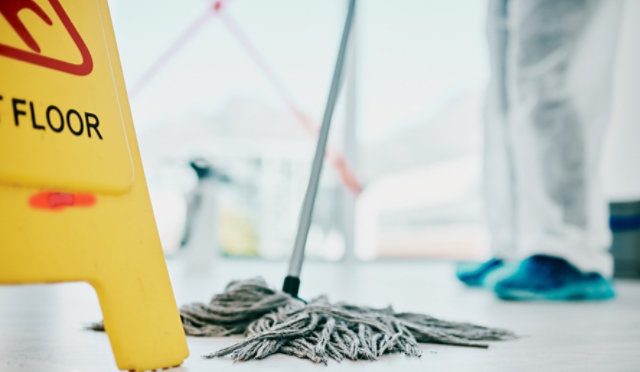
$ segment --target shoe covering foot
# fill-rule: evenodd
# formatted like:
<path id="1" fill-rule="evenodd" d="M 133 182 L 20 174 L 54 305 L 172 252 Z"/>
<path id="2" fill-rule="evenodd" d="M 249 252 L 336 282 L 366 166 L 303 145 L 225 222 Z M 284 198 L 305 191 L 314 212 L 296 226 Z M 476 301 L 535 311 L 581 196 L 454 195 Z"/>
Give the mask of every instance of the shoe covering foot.
<path id="1" fill-rule="evenodd" d="M 498 281 L 493 288 L 499 298 L 509 300 L 553 300 L 568 301 L 591 300 L 601 300 L 613 298 L 615 294 L 610 282 L 604 278 L 601 274 L 593 272 L 583 273 L 567 261 L 561 258 L 544 255 L 534 255 L 522 261 L 514 273 Z"/>
<path id="2" fill-rule="evenodd" d="M 485 283 L 485 279 L 493 272 L 500 268 L 504 267 L 505 263 L 502 259 L 492 258 L 487 261 L 482 263 L 471 263 L 469 262 L 459 263 L 456 268 L 456 275 L 458 279 L 468 286 L 473 287 L 482 287 Z"/>

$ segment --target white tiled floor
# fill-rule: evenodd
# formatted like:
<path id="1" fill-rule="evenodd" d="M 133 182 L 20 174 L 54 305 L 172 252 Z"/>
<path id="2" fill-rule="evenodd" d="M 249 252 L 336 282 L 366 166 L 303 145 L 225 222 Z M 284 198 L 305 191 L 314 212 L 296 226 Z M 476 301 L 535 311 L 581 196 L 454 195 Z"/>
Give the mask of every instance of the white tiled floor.
<path id="1" fill-rule="evenodd" d="M 420 358 L 409 358 L 398 355 L 387 356 L 376 362 L 353 362 L 331 363 L 326 367 L 284 356 L 275 356 L 265 360 L 246 363 L 234 363 L 229 360 L 204 360 L 199 356 L 232 343 L 230 339 L 188 338 L 191 356 L 175 372 L 268 370 L 281 371 L 318 370 L 377 371 L 640 371 L 640 281 L 617 281 L 618 298 L 614 301 L 599 303 L 515 303 L 496 300 L 490 292 L 467 289 L 457 283 L 453 276 L 453 264 L 422 261 L 389 261 L 353 265 L 322 263 L 307 263 L 304 269 L 301 295 L 308 298 L 326 292 L 331 299 L 375 306 L 393 304 L 396 310 L 423 312 L 439 317 L 480 323 L 512 329 L 523 337 L 514 341 L 492 343 L 488 350 L 432 345 L 424 345 L 424 355 Z M 83 326 L 101 318 L 96 295 L 89 285 L 81 283 L 40 286 L 0 287 L 0 372 L 25 371 L 117 371 L 106 335 L 83 330 Z M 206 301 L 212 293 L 219 292 L 230 279 L 261 275 L 275 287 L 280 287 L 286 264 L 282 262 L 267 262 L 248 260 L 222 260 L 209 270 L 194 271 L 174 261 L 169 265 L 178 304 L 193 301 Z"/>

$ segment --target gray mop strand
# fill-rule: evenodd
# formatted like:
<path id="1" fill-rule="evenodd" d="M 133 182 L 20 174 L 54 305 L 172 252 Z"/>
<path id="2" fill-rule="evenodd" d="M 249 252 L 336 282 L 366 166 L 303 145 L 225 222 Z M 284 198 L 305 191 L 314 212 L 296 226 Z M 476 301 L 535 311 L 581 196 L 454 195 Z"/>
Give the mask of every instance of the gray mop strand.
<path id="1" fill-rule="evenodd" d="M 489 346 L 479 341 L 494 341 L 511 339 L 515 337 L 511 331 L 465 323 L 445 321 L 426 315 L 414 313 L 397 313 L 390 307 L 378 309 L 339 303 L 331 304 L 325 296 L 318 297 L 306 304 L 286 293 L 269 288 L 262 278 L 231 282 L 221 294 L 215 295 L 209 304 L 195 303 L 184 306 L 179 310 L 186 335 L 211 337 L 243 334 L 247 339 L 203 357 L 211 358 L 228 356 L 239 362 L 254 359 L 263 359 L 275 353 L 280 353 L 308 359 L 316 363 L 326 363 L 330 359 L 341 361 L 345 359 L 356 360 L 375 360 L 384 354 L 397 352 L 412 356 L 421 356 L 419 343 L 431 343 L 485 348 Z"/>

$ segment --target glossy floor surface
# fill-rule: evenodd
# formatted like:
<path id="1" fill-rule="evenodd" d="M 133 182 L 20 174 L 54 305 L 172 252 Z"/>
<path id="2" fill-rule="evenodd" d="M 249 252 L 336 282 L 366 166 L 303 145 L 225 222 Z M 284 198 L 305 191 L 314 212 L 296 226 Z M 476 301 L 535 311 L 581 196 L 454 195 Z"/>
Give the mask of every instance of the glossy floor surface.
<path id="1" fill-rule="evenodd" d="M 388 261 L 384 262 L 350 264 L 328 263 L 306 263 L 300 296 L 311 297 L 325 292 L 333 299 L 374 306 L 393 305 L 396 310 L 422 312 L 438 317 L 509 328 L 521 336 L 518 340 L 492 343 L 488 350 L 424 344 L 422 358 L 410 358 L 399 355 L 389 355 L 376 362 L 330 362 L 328 366 L 315 365 L 308 361 L 277 355 L 261 361 L 234 363 L 229 359 L 204 360 L 201 355 L 231 344 L 234 340 L 221 338 L 188 338 L 191 356 L 175 372 L 214 371 L 299 371 L 303 370 L 334 371 L 640 371 L 640 281 L 616 281 L 618 297 L 612 301 L 597 303 L 516 303 L 497 300 L 490 292 L 465 288 L 455 280 L 453 264 L 448 262 L 410 261 Z M 106 335 L 84 330 L 84 326 L 101 318 L 97 297 L 89 285 L 82 283 L 29 286 L 0 286 L 0 372 L 43 371 L 117 371 Z M 280 287 L 286 263 L 245 260 L 222 260 L 210 267 L 190 267 L 179 261 L 170 260 L 169 267 L 178 304 L 194 301 L 207 301 L 211 294 L 221 291 L 229 280 L 261 275 L 275 287 Z"/>

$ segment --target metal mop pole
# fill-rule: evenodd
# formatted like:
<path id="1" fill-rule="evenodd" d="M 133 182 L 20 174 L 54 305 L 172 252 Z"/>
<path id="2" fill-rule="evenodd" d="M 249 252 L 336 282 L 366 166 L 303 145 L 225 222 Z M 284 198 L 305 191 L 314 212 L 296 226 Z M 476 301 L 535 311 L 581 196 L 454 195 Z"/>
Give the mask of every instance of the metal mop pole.
<path id="1" fill-rule="evenodd" d="M 340 88 L 347 44 L 355 11 L 355 0 L 350 0 L 347 14 L 331 84 L 325 108 L 312 165 L 310 176 L 299 218 L 299 222 L 294 247 L 289 263 L 288 275 L 284 278 L 283 291 L 297 298 L 300 282 L 300 274 L 304 256 L 305 247 L 310 226 L 322 168 L 331 121 Z"/>

